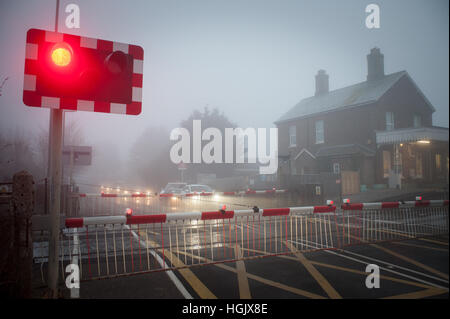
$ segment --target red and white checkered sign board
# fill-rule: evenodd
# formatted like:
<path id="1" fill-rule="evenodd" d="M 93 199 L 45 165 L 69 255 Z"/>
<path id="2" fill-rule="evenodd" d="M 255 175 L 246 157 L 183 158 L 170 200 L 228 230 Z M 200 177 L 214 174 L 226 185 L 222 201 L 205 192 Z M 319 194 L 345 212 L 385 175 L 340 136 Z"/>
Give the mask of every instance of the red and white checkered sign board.
<path id="1" fill-rule="evenodd" d="M 37 29 L 29 29 L 27 33 L 23 93 L 23 101 L 27 106 L 69 110 L 76 111 L 84 111 L 134 115 L 140 115 L 142 106 L 143 68 L 143 59 L 144 55 L 143 48 L 137 45 L 128 44 L 55 32 Z M 109 53 L 116 51 L 121 51 L 132 56 L 133 60 L 132 69 L 132 98 L 131 103 L 126 104 L 101 101 L 94 101 L 63 97 L 43 96 L 36 91 L 37 70 L 39 47 L 44 42 L 54 44 L 62 42 L 69 42 L 73 46 L 78 46 L 81 48 L 88 48 Z"/>

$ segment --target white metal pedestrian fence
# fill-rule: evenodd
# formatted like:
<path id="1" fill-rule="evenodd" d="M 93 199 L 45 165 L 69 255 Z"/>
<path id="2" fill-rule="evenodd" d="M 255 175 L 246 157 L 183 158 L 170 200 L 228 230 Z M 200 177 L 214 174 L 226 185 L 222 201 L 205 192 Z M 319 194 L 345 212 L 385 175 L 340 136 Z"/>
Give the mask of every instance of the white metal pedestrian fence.
<path id="1" fill-rule="evenodd" d="M 179 269 L 196 265 L 230 262 L 241 260 L 323 249 L 340 249 L 350 245 L 365 244 L 383 241 L 390 241 L 448 234 L 448 201 L 415 201 L 411 202 L 372 203 L 368 204 L 344 204 L 338 208 L 332 205 L 322 206 L 235 210 L 223 210 L 200 212 L 182 212 L 146 215 L 124 214 L 117 216 L 71 218 L 65 219 L 65 226 L 60 235 L 60 248 L 61 278 L 65 277 L 64 270 L 66 265 L 75 262 L 79 265 L 81 280 L 85 280 L 152 272 Z M 45 251 L 45 240 L 37 243 L 36 250 L 40 247 Z M 39 259 L 44 263 L 45 259 Z"/>

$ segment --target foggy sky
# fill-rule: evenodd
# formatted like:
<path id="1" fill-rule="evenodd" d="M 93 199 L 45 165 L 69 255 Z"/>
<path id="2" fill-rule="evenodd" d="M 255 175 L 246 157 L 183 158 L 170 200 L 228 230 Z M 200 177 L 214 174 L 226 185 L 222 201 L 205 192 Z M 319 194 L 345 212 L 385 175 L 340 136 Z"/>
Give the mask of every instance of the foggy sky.
<path id="1" fill-rule="evenodd" d="M 385 74 L 406 70 L 436 109 L 433 118 L 434 125 L 448 127 L 449 101 L 449 51 L 448 35 L 449 21 L 447 0 L 335 1 L 285 1 L 226 0 L 156 1 L 62 0 L 58 31 L 140 45 L 144 48 L 143 112 L 138 117 L 87 112 L 69 113 L 66 118 L 80 121 L 88 145 L 115 144 L 124 160 L 132 143 L 149 126 L 165 125 L 170 129 L 175 127 L 196 108 L 216 107 L 241 127 L 273 127 L 273 122 L 301 100 L 314 94 L 314 77 L 319 69 L 325 69 L 330 76 L 330 90 L 364 81 L 367 73 L 366 56 L 372 47 L 378 46 L 385 55 Z M 19 128 L 31 133 L 48 126 L 49 110 L 26 107 L 22 101 L 22 88 L 26 31 L 31 27 L 54 30 L 55 1 L 23 1 L 1 0 L 0 5 L 0 81 L 9 76 L 0 99 L 0 132 L 11 132 Z M 81 29 L 67 29 L 64 23 L 66 16 L 64 9 L 69 2 L 79 4 L 81 11 Z M 365 6 L 376 2 L 381 8 L 381 28 L 368 30 L 365 26 Z"/>

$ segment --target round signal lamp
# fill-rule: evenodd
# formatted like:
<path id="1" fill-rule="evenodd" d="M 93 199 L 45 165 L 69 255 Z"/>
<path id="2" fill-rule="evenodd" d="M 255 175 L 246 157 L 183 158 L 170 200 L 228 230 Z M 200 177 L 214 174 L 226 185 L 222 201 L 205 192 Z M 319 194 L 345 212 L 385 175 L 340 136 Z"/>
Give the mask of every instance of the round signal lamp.
<path id="1" fill-rule="evenodd" d="M 65 66 L 69 65 L 72 59 L 72 55 L 70 51 L 66 48 L 62 47 L 58 47 L 52 50 L 51 58 L 54 64 L 61 67 L 65 67 Z"/>

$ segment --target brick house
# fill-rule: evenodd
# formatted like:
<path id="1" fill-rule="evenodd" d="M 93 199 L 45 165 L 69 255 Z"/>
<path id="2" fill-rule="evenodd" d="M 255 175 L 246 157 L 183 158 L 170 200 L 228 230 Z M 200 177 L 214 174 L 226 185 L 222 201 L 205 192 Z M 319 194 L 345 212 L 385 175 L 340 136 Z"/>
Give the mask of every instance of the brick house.
<path id="1" fill-rule="evenodd" d="M 279 175 L 288 176 L 328 173 L 338 174 L 342 183 L 342 195 L 356 193 L 371 188 L 399 188 L 408 185 L 420 186 L 437 185 L 448 187 L 448 167 L 449 159 L 448 128 L 433 126 L 432 115 L 435 109 L 406 71 L 384 75 L 384 57 L 378 48 L 373 48 L 367 56 L 367 64 L 368 72 L 366 81 L 332 91 L 329 90 L 329 77 L 323 69 L 315 77 L 316 91 L 314 96 L 303 99 L 275 122 L 278 129 L 279 164 Z"/>

